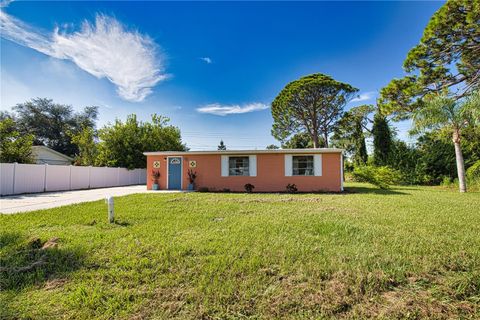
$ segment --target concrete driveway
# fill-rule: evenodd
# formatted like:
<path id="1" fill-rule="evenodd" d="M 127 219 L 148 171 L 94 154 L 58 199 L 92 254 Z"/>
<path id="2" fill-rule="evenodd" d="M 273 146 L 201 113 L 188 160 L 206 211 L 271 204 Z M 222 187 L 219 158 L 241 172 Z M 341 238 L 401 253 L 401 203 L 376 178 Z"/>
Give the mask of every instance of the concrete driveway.
<path id="1" fill-rule="evenodd" d="M 55 192 L 28 194 L 7 196 L 0 198 L 0 213 L 7 214 L 53 208 L 78 203 L 94 201 L 103 199 L 107 196 L 123 196 L 138 193 L 142 193 L 159 192 L 146 190 L 146 185 L 139 185 L 137 186 L 130 186 L 107 188 Z M 164 192 L 176 192 L 174 191 L 161 191 Z"/>

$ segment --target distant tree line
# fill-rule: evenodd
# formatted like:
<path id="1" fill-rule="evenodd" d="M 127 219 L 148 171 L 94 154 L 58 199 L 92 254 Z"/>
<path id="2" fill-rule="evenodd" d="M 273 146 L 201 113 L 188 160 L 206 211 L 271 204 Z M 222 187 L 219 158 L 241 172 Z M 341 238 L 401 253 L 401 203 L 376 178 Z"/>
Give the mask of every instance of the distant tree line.
<path id="1" fill-rule="evenodd" d="M 146 166 L 146 159 L 142 152 L 149 151 L 174 150 L 184 151 L 186 147 L 181 140 L 180 130 L 176 127 L 169 125 L 169 118 L 153 114 L 149 122 L 139 121 L 134 114 L 128 116 L 125 122 L 117 119 L 99 129 L 95 128 L 99 109 L 94 106 L 85 107 L 81 112 L 74 112 L 72 106 L 54 103 L 51 99 L 39 98 L 19 104 L 12 108 L 13 112 L 1 112 L 0 117 L 0 162 L 32 163 L 32 145 L 43 145 L 74 158 L 74 164 L 86 166 L 90 165 L 135 168 L 142 168 Z"/>

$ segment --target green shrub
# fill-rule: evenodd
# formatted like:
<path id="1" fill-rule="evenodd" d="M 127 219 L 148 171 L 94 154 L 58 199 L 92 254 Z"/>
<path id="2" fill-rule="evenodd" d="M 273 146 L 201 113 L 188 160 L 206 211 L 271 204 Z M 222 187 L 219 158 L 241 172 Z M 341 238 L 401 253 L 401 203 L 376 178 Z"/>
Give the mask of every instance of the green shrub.
<path id="1" fill-rule="evenodd" d="M 253 189 L 256 187 L 252 184 L 248 183 L 244 185 L 245 190 L 248 194 L 249 193 L 253 192 Z"/>
<path id="2" fill-rule="evenodd" d="M 349 173 L 353 171 L 355 167 L 353 163 L 353 162 L 346 160 L 344 162 L 344 172 Z"/>
<path id="3" fill-rule="evenodd" d="M 467 169 L 466 174 L 467 178 L 473 180 L 480 179 L 480 160 L 478 161 L 477 161 Z"/>
<path id="4" fill-rule="evenodd" d="M 480 178 L 471 178 L 467 177 L 466 181 L 467 191 L 471 191 L 476 192 L 480 191 Z M 459 184 L 458 179 L 450 180 L 452 179 L 446 178 L 445 178 L 443 182 L 442 180 L 441 187 L 453 190 L 458 190 L 459 186 Z"/>
<path id="5" fill-rule="evenodd" d="M 393 169 L 386 166 L 374 167 L 376 166 L 364 166 L 360 167 L 356 167 L 352 173 L 352 180 L 359 182 L 365 182 L 370 183 L 382 189 L 388 189 L 392 185 L 399 182 L 400 177 L 400 173 L 396 170 Z"/>
<path id="6" fill-rule="evenodd" d="M 286 189 L 287 192 L 290 193 L 296 193 L 298 190 L 297 186 L 294 184 L 289 184 L 291 183 L 287 184 Z"/>
<path id="7" fill-rule="evenodd" d="M 454 181 L 449 177 L 448 176 L 444 176 L 441 183 L 440 184 L 441 186 L 445 186 L 448 187 L 454 185 Z"/>

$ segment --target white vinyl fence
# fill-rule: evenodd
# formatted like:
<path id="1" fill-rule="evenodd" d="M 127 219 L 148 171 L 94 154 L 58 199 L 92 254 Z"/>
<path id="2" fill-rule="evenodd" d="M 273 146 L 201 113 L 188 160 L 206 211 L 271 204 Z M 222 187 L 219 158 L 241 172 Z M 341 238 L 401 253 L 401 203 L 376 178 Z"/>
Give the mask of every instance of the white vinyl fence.
<path id="1" fill-rule="evenodd" d="M 2 196 L 15 194 L 84 189 L 146 184 L 146 169 L 141 169 L 127 170 L 126 168 L 92 167 L 68 166 L 41 164 L 32 164 L 0 163 L 0 191 Z"/>

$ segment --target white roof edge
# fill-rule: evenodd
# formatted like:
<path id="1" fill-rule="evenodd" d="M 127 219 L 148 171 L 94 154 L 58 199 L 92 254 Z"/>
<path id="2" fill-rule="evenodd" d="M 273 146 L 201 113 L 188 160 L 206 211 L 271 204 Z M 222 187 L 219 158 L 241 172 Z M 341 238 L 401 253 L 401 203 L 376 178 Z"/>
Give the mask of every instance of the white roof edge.
<path id="1" fill-rule="evenodd" d="M 261 150 L 223 150 L 201 151 L 164 151 L 146 152 L 142 153 L 147 156 L 152 155 L 185 155 L 218 154 L 223 154 L 227 155 L 232 154 L 273 154 L 277 153 L 284 154 L 293 154 L 332 153 L 343 153 L 344 149 L 330 148 L 310 148 L 308 149 L 283 149 Z"/>
<path id="2" fill-rule="evenodd" d="M 50 148 L 45 146 L 38 145 L 36 146 L 32 146 L 32 149 L 43 149 L 50 152 L 55 154 L 61 157 L 62 157 L 67 160 L 72 161 L 75 159 L 64 154 Z"/>

